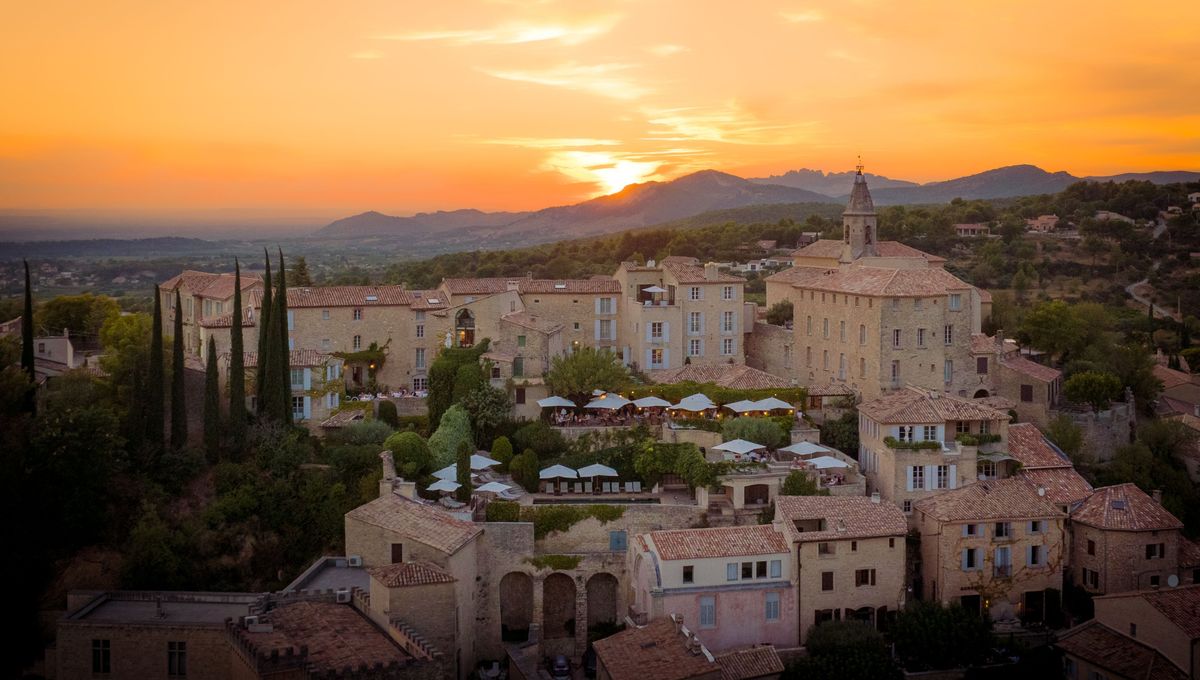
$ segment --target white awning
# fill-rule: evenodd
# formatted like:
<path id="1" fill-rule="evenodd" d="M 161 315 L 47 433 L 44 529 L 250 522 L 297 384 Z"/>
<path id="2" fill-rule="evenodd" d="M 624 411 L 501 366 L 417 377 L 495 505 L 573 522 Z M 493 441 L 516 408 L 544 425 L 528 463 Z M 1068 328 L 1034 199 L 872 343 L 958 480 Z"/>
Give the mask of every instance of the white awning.
<path id="1" fill-rule="evenodd" d="M 634 405 L 640 408 L 657 407 L 670 407 L 671 405 L 669 401 L 653 396 L 645 397 L 633 401 Z"/>
<path id="2" fill-rule="evenodd" d="M 499 465 L 500 462 L 483 455 L 477 454 L 473 454 L 470 460 L 471 470 L 483 470 L 495 465 Z"/>
<path id="3" fill-rule="evenodd" d="M 618 409 L 632 403 L 627 399 L 615 394 L 608 394 L 606 396 L 593 400 L 584 407 L 590 409 L 602 409 L 613 410 Z"/>
<path id="4" fill-rule="evenodd" d="M 735 439 L 712 447 L 712 450 L 725 451 L 737 454 L 744 454 L 767 448 L 763 445 L 741 439 Z"/>
<path id="5" fill-rule="evenodd" d="M 513 487 L 503 483 L 492 481 L 475 488 L 475 492 L 494 493 L 501 493 Z"/>
<path id="6" fill-rule="evenodd" d="M 811 459 L 808 462 L 818 469 L 843 468 L 847 468 L 851 465 L 834 457 L 826 455 Z"/>
<path id="7" fill-rule="evenodd" d="M 781 448 L 779 451 L 790 453 L 797 455 L 802 455 L 825 454 L 832 453 L 832 449 L 821 445 L 809 442 L 800 442 Z"/>
<path id="8" fill-rule="evenodd" d="M 539 479 L 556 479 L 560 478 L 571 479 L 577 479 L 580 475 L 573 469 L 560 464 L 556 464 L 540 471 L 539 475 Z"/>
<path id="9" fill-rule="evenodd" d="M 794 409 L 793 405 L 774 397 L 769 397 L 755 402 L 755 410 L 762 410 L 766 411 L 777 410 L 789 410 Z"/>
<path id="10" fill-rule="evenodd" d="M 568 408 L 573 408 L 577 405 L 573 401 L 559 396 L 551 396 L 537 401 L 538 405 L 543 408 L 559 407 Z"/>
<path id="11" fill-rule="evenodd" d="M 456 463 L 431 473 L 438 479 L 453 480 L 457 479 L 457 472 Z"/>
<path id="12" fill-rule="evenodd" d="M 439 479 L 439 480 L 428 486 L 426 490 L 445 492 L 453 492 L 460 488 L 460 484 L 454 481 L 447 479 Z"/>
<path id="13" fill-rule="evenodd" d="M 578 469 L 578 475 L 580 478 L 591 477 L 617 477 L 619 476 L 616 470 L 610 467 L 597 463 Z"/>
<path id="14" fill-rule="evenodd" d="M 672 406 L 671 408 L 676 409 L 697 412 L 715 408 L 717 407 L 707 396 L 701 393 L 697 393 L 684 398 L 679 403 Z"/>
<path id="15" fill-rule="evenodd" d="M 731 410 L 737 413 L 742 413 L 760 409 L 756 407 L 757 402 L 746 400 L 741 400 L 724 405 L 724 408 Z"/>

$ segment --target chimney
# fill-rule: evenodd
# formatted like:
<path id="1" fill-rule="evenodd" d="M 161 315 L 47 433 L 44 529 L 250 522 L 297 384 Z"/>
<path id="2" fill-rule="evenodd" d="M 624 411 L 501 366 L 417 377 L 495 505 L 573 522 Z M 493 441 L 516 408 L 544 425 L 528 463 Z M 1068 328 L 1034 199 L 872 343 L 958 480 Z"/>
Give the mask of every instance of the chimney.
<path id="1" fill-rule="evenodd" d="M 879 492 L 876 491 L 871 494 L 870 498 L 872 503 L 877 504 L 881 504 L 881 497 Z"/>
<path id="2" fill-rule="evenodd" d="M 677 632 L 681 631 L 683 624 L 684 620 L 682 615 L 678 614 L 672 614 L 671 617 L 675 625 Z"/>
<path id="3" fill-rule="evenodd" d="M 393 455 L 391 451 L 384 451 L 379 454 L 382 465 L 382 476 L 379 485 L 379 491 L 380 497 L 385 497 L 393 492 L 393 485 L 396 478 L 396 470 Z"/>
<path id="4" fill-rule="evenodd" d="M 704 276 L 706 281 L 713 281 L 717 280 L 719 273 L 719 267 L 717 263 L 713 262 L 709 262 L 704 265 Z"/>
<path id="5" fill-rule="evenodd" d="M 1157 504 L 1162 505 L 1162 489 L 1156 489 L 1152 491 L 1151 495 L 1153 499 Z"/>
<path id="6" fill-rule="evenodd" d="M 1002 357 L 1004 354 L 1004 350 L 1005 338 L 1003 329 L 997 328 L 995 335 L 995 345 L 997 353 Z"/>

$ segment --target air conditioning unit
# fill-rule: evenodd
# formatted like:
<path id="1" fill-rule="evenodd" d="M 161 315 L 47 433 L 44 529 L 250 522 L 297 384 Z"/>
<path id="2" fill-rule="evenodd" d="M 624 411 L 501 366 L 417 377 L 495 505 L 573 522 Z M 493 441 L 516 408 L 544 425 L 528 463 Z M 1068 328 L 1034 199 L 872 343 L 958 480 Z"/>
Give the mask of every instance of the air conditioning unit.
<path id="1" fill-rule="evenodd" d="M 361 556 L 357 555 L 353 555 L 348 557 L 348 567 L 363 567 L 363 560 Z"/>
<path id="2" fill-rule="evenodd" d="M 259 617 L 255 615 L 249 615 L 243 618 L 244 625 L 248 627 L 251 626 L 259 624 Z"/>
<path id="3" fill-rule="evenodd" d="M 335 595 L 337 603 L 351 603 L 351 591 L 348 589 L 338 589 Z"/>

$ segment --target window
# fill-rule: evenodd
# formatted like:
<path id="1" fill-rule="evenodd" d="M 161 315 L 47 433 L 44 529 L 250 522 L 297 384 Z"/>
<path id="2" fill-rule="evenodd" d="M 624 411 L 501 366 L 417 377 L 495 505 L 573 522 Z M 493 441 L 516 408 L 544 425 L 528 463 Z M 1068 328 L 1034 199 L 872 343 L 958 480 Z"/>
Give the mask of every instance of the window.
<path id="1" fill-rule="evenodd" d="M 912 509 L 912 500 L 904 500 L 902 503 L 902 511 L 907 514 L 911 513 Z"/>
<path id="2" fill-rule="evenodd" d="M 822 330 L 824 338 L 829 338 L 829 320 L 827 317 L 823 319 Z"/>
<path id="3" fill-rule="evenodd" d="M 688 324 L 688 330 L 689 334 L 698 334 L 702 332 L 702 313 L 693 311 L 689 313 Z"/>
<path id="4" fill-rule="evenodd" d="M 187 659 L 186 642 L 182 641 L 170 641 L 168 644 L 168 675 L 178 677 L 187 676 Z"/>
<path id="5" fill-rule="evenodd" d="M 953 381 L 953 361 L 948 359 L 944 361 L 944 382 L 948 384 Z"/>
<path id="6" fill-rule="evenodd" d="M 1165 543 L 1157 543 L 1153 544 L 1147 544 L 1145 547 L 1145 553 L 1146 559 L 1160 559 L 1165 557 Z"/>
<path id="7" fill-rule="evenodd" d="M 821 573 L 822 585 L 822 591 L 834 591 L 834 572 L 830 571 L 825 571 Z"/>
<path id="8" fill-rule="evenodd" d="M 110 641 L 105 639 L 92 639 L 92 674 L 106 674 L 111 673 L 111 652 Z"/>
<path id="9" fill-rule="evenodd" d="M 711 628 L 715 627 L 715 598 L 710 596 L 700 597 L 700 628 Z"/>
<path id="10" fill-rule="evenodd" d="M 605 315 L 613 313 L 613 298 L 609 298 L 599 298 L 599 313 Z"/>
<path id="11" fill-rule="evenodd" d="M 701 352 L 701 340 L 695 338 L 689 340 L 688 349 L 688 356 L 700 356 Z"/>
<path id="12" fill-rule="evenodd" d="M 1099 589 L 1099 574 L 1097 571 L 1084 568 L 1082 570 L 1082 579 L 1085 586 L 1092 589 Z"/>
<path id="13" fill-rule="evenodd" d="M 894 549 L 895 545 L 895 538 L 893 537 L 889 539 L 889 548 Z"/>
<path id="14" fill-rule="evenodd" d="M 914 310 L 921 310 L 923 307 L 923 303 L 922 299 L 918 298 L 914 298 Z"/>
<path id="15" fill-rule="evenodd" d="M 893 348 L 900 348 L 902 344 L 902 329 L 893 329 L 892 334 Z"/>
<path id="16" fill-rule="evenodd" d="M 491 379 L 501 379 L 501 368 L 497 365 L 493 365 L 491 371 Z"/>
<path id="17" fill-rule="evenodd" d="M 599 327 L 599 339 L 604 340 L 611 340 L 615 339 L 614 335 L 612 331 L 613 321 L 610 319 L 599 320 L 600 329 Z"/>
<path id="18" fill-rule="evenodd" d="M 322 309 L 322 320 L 329 320 L 331 317 L 330 312 L 328 309 L 324 309 L 323 311 Z"/>
<path id="19" fill-rule="evenodd" d="M 865 324 L 860 324 L 859 331 L 859 339 L 860 345 L 865 345 L 867 341 L 866 327 Z"/>
<path id="20" fill-rule="evenodd" d="M 1088 538 L 1086 549 L 1088 555 L 1094 556 L 1096 553 L 1096 545 L 1094 540 Z"/>
<path id="21" fill-rule="evenodd" d="M 735 350 L 734 342 L 734 338 L 722 338 L 722 355 L 727 355 L 725 356 L 733 355 Z"/>
<path id="22" fill-rule="evenodd" d="M 1130 637 L 1137 638 L 1137 627 L 1136 623 L 1131 622 L 1129 626 Z"/>
<path id="23" fill-rule="evenodd" d="M 753 562 L 742 562 L 741 565 L 741 579 L 753 579 Z"/>
<path id="24" fill-rule="evenodd" d="M 925 466 L 912 466 L 910 469 L 912 470 L 913 486 L 913 490 L 925 490 Z"/>
<path id="25" fill-rule="evenodd" d="M 292 368 L 289 370 L 290 378 L 290 384 L 293 389 L 298 388 L 303 388 L 303 369 L 296 368 Z"/>
<path id="26" fill-rule="evenodd" d="M 818 554 L 821 556 L 831 556 L 836 554 L 836 545 L 831 542 L 818 542 Z"/>
<path id="27" fill-rule="evenodd" d="M 423 323 L 415 325 L 415 334 L 416 338 L 425 338 L 425 327 Z"/>
<path id="28" fill-rule="evenodd" d="M 363 316 L 363 312 L 362 308 L 353 308 L 353 320 L 358 321 L 362 320 Z"/>
<path id="29" fill-rule="evenodd" d="M 950 487 L 949 470 L 949 465 L 938 465 L 936 470 L 937 476 L 935 489 L 947 489 Z"/>
<path id="30" fill-rule="evenodd" d="M 917 346 L 920 348 L 924 348 L 926 343 L 925 341 L 926 335 L 926 329 L 920 327 L 917 331 Z"/>
<path id="31" fill-rule="evenodd" d="M 703 296 L 702 295 L 702 289 L 698 286 L 692 286 L 689 290 L 689 300 L 701 300 Z"/>
<path id="32" fill-rule="evenodd" d="M 925 441 L 938 441 L 937 426 L 935 425 L 923 425 L 923 435 L 922 439 Z"/>
<path id="33" fill-rule="evenodd" d="M 873 586 L 876 585 L 876 569 L 858 569 L 855 573 L 855 587 Z"/>
<path id="34" fill-rule="evenodd" d="M 900 426 L 896 429 L 898 430 L 898 435 L 897 439 L 902 442 L 910 442 L 914 441 L 914 436 L 915 426 Z"/>
<path id="35" fill-rule="evenodd" d="M 1063 661 L 1063 665 L 1065 677 L 1069 680 L 1076 680 L 1077 674 L 1076 666 L 1074 660 L 1069 657 L 1064 657 Z"/>
<path id="36" fill-rule="evenodd" d="M 829 370 L 829 354 L 828 350 L 823 350 L 823 370 Z"/>
<path id="37" fill-rule="evenodd" d="M 988 357 L 976 357 L 977 369 L 977 374 L 982 375 L 988 374 Z"/>
<path id="38" fill-rule="evenodd" d="M 1149 585 L 1153 588 L 1158 588 L 1160 585 L 1160 576 L 1156 574 L 1149 577 Z"/>
<path id="39" fill-rule="evenodd" d="M 425 311 L 415 311 L 415 320 L 419 322 L 423 322 L 426 317 Z M 434 300 L 430 302 L 437 302 Z"/>
<path id="40" fill-rule="evenodd" d="M 330 350 L 332 346 L 330 338 L 325 338 L 321 340 L 321 345 L 323 350 Z"/>
<path id="41" fill-rule="evenodd" d="M 900 364 L 899 360 L 893 360 L 891 363 L 891 379 L 893 383 L 899 383 L 900 379 Z"/>
<path id="42" fill-rule="evenodd" d="M 767 578 L 767 561 L 757 561 L 755 564 L 755 578 Z"/>
<path id="43" fill-rule="evenodd" d="M 581 326 L 580 322 L 573 322 L 573 330 L 577 331 L 581 330 Z"/>
<path id="44" fill-rule="evenodd" d="M 949 296 L 948 307 L 950 311 L 961 311 L 961 294 L 950 294 Z"/>
<path id="45" fill-rule="evenodd" d="M 892 298 L 890 302 L 891 302 L 891 308 L 894 310 L 899 310 L 900 304 L 900 299 L 896 298 Z"/>
<path id="46" fill-rule="evenodd" d="M 1011 525 L 1007 522 L 998 522 L 994 524 L 994 538 L 1011 538 Z"/>
<path id="47" fill-rule="evenodd" d="M 866 376 L 867 368 L 865 356 L 864 358 L 860 358 L 859 364 L 859 368 L 860 378 L 865 378 Z"/>
<path id="48" fill-rule="evenodd" d="M 1040 520 L 1033 520 L 1028 523 L 1027 531 L 1031 534 L 1039 534 L 1044 532 L 1045 528 L 1044 521 Z"/>
<path id="49" fill-rule="evenodd" d="M 782 578 L 781 570 L 781 566 L 782 564 L 781 560 L 771 560 L 770 563 L 770 570 L 769 574 L 770 578 Z"/>
<path id="50" fill-rule="evenodd" d="M 739 566 L 737 562 L 727 563 L 727 576 L 726 574 L 727 581 L 737 581 L 739 572 Z"/>
<path id="51" fill-rule="evenodd" d="M 839 362 L 838 375 L 839 379 L 844 380 L 846 379 L 846 357 L 844 353 L 839 354 Z"/>
<path id="52" fill-rule="evenodd" d="M 1029 567 L 1038 567 L 1044 564 L 1043 546 L 1037 545 L 1028 546 L 1027 553 L 1027 563 Z"/>
<path id="53" fill-rule="evenodd" d="M 651 349 L 651 366 L 661 368 L 663 365 L 664 354 L 662 349 Z"/>
<path id="54" fill-rule="evenodd" d="M 682 579 L 683 583 L 694 583 L 694 567 L 691 565 L 686 565 L 682 567 Z"/>
<path id="55" fill-rule="evenodd" d="M 517 404 L 526 404 L 526 389 L 523 387 L 519 387 L 514 389 L 514 402 Z"/>
<path id="56" fill-rule="evenodd" d="M 412 383 L 414 391 L 424 391 L 428 390 L 428 377 L 414 377 Z"/>
<path id="57" fill-rule="evenodd" d="M 847 336 L 846 323 L 844 320 L 839 322 L 840 342 L 847 342 Z"/>
<path id="58" fill-rule="evenodd" d="M 362 346 L 362 339 L 360 335 L 354 335 L 352 341 L 352 346 L 354 350 L 361 350 Z"/>
<path id="59" fill-rule="evenodd" d="M 724 286 L 722 290 L 722 300 L 735 300 L 734 286 Z"/>
<path id="60" fill-rule="evenodd" d="M 517 347 L 526 347 L 527 340 L 525 335 L 517 335 Z"/>
<path id="61" fill-rule="evenodd" d="M 990 421 L 980 421 L 979 428 L 981 434 L 986 434 L 990 433 Z"/>
<path id="62" fill-rule="evenodd" d="M 426 365 L 426 352 L 425 348 L 415 348 L 415 367 L 418 369 L 423 369 Z"/>
<path id="63" fill-rule="evenodd" d="M 980 461 L 977 466 L 977 471 L 980 478 L 985 479 L 996 479 L 998 475 L 997 463 L 994 461 Z"/>
<path id="64" fill-rule="evenodd" d="M 944 331 L 943 335 L 944 339 L 944 344 L 948 346 L 953 344 L 954 333 L 954 329 L 953 325 L 948 324 L 944 326 Z"/>
<path id="65" fill-rule="evenodd" d="M 994 575 L 997 577 L 1008 577 L 1012 575 L 1011 562 L 1011 552 L 1008 546 L 996 548 L 994 552 Z"/>
<path id="66" fill-rule="evenodd" d="M 780 597 L 778 592 L 769 592 L 765 594 L 765 619 L 768 621 L 775 621 L 780 619 Z"/>
<path id="67" fill-rule="evenodd" d="M 807 345 L 806 350 L 806 366 L 811 368 L 812 364 L 812 347 Z"/>
<path id="68" fill-rule="evenodd" d="M 968 537 L 979 536 L 979 524 L 970 523 L 963 525 L 963 536 Z"/>
<path id="69" fill-rule="evenodd" d="M 304 419 L 304 396 L 294 396 L 291 398 L 292 406 L 293 419 Z"/>
<path id="70" fill-rule="evenodd" d="M 962 558 L 962 570 L 966 571 L 979 569 L 979 562 L 978 549 L 974 548 L 963 549 Z"/>
<path id="71" fill-rule="evenodd" d="M 663 339 L 663 334 L 664 326 L 663 322 L 651 322 L 651 339 Z"/>
<path id="72" fill-rule="evenodd" d="M 627 534 L 626 530 L 614 530 L 609 531 L 610 547 L 610 552 L 625 552 L 627 549 Z"/>
<path id="73" fill-rule="evenodd" d="M 735 313 L 731 311 L 726 311 L 722 313 L 722 332 L 731 333 L 735 330 Z"/>
<path id="74" fill-rule="evenodd" d="M 811 336 L 813 331 L 813 319 L 810 314 L 807 318 L 806 329 L 807 335 Z"/>

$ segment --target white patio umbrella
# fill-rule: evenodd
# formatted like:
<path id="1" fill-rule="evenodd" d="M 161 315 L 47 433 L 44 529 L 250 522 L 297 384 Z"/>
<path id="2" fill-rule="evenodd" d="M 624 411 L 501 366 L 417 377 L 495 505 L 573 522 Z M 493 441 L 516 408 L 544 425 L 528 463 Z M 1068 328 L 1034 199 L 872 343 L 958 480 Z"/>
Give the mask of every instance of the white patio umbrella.
<path id="1" fill-rule="evenodd" d="M 669 401 L 654 396 L 650 396 L 634 400 L 633 403 L 637 408 L 660 407 L 670 407 L 671 405 Z"/>
<path id="2" fill-rule="evenodd" d="M 761 410 L 756 407 L 757 402 L 746 400 L 740 400 L 724 405 L 724 408 L 729 409 L 737 413 L 742 413 L 755 410 Z"/>
<path id="3" fill-rule="evenodd" d="M 495 465 L 499 465 L 500 462 L 484 455 L 478 454 L 473 454 L 470 460 L 471 470 L 483 470 Z"/>
<path id="4" fill-rule="evenodd" d="M 539 407 L 546 408 L 562 407 L 563 408 L 573 408 L 576 406 L 574 402 L 565 398 L 557 396 L 551 396 L 537 401 Z"/>
<path id="5" fill-rule="evenodd" d="M 616 470 L 605 465 L 597 463 L 583 467 L 578 470 L 578 475 L 580 478 L 589 477 L 617 477 L 619 476 Z"/>
<path id="6" fill-rule="evenodd" d="M 584 408 L 589 409 L 597 409 L 616 410 L 633 402 L 615 394 L 609 394 L 603 397 L 595 399 L 588 403 Z"/>
<path id="7" fill-rule="evenodd" d="M 433 474 L 433 476 L 439 479 L 449 480 L 453 480 L 457 479 L 457 470 L 456 463 L 431 473 Z"/>
<path id="8" fill-rule="evenodd" d="M 556 464 L 540 471 L 539 475 L 539 479 L 545 480 L 550 479 L 578 479 L 579 476 L 576 470 L 560 464 Z"/>
<path id="9" fill-rule="evenodd" d="M 811 459 L 808 462 L 818 469 L 843 468 L 849 468 L 850 465 L 834 457 L 826 455 Z"/>
<path id="10" fill-rule="evenodd" d="M 723 451 L 738 454 L 746 454 L 758 450 L 767 448 L 763 445 L 741 439 L 735 439 L 712 447 L 713 450 Z"/>
<path id="11" fill-rule="evenodd" d="M 642 289 L 643 292 L 655 294 L 664 293 L 668 292 L 667 290 L 657 285 L 653 285 Z"/>
<path id="12" fill-rule="evenodd" d="M 799 442 L 782 448 L 778 450 L 797 455 L 827 454 L 832 453 L 832 449 L 810 442 Z"/>
<path id="13" fill-rule="evenodd" d="M 793 410 L 794 406 L 784 401 L 774 397 L 770 397 L 754 402 L 755 406 L 754 410 L 762 410 L 766 411 L 777 410 Z"/>
<path id="14" fill-rule="evenodd" d="M 475 492 L 492 493 L 501 493 L 513 487 L 503 483 L 492 481 L 475 488 Z"/>
<path id="15" fill-rule="evenodd" d="M 701 393 L 697 393 L 689 396 L 682 399 L 679 404 L 674 405 L 670 408 L 697 412 L 715 408 L 717 407 L 707 396 Z"/>
<path id="16" fill-rule="evenodd" d="M 460 484 L 454 481 L 447 479 L 439 479 L 439 480 L 428 486 L 426 490 L 444 492 L 453 492 L 460 488 Z"/>

